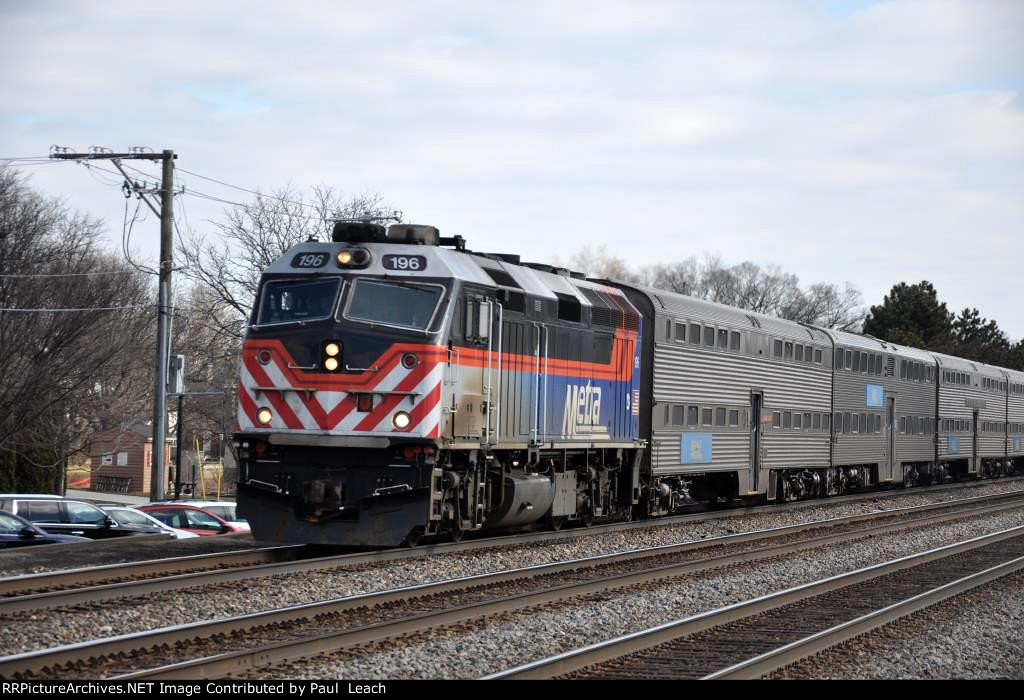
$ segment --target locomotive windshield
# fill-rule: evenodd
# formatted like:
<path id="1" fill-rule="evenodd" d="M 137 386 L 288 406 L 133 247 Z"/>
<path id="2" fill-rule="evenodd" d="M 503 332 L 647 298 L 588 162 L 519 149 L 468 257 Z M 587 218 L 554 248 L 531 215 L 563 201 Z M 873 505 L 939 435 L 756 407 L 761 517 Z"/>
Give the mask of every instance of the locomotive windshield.
<path id="1" fill-rule="evenodd" d="M 257 322 L 258 325 L 301 322 L 324 319 L 331 316 L 338 293 L 339 279 L 325 279 L 312 281 L 291 280 L 268 282 L 264 286 Z"/>
<path id="2" fill-rule="evenodd" d="M 427 329 L 433 317 L 441 296 L 442 290 L 439 286 L 389 282 L 377 280 L 360 279 L 355 282 L 351 291 L 345 313 L 347 319 L 420 330 Z"/>

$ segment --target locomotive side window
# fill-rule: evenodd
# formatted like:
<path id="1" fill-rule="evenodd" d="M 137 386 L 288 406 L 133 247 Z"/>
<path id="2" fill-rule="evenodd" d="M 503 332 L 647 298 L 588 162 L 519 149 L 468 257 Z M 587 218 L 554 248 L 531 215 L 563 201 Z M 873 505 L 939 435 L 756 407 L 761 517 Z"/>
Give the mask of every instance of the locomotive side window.
<path id="1" fill-rule="evenodd" d="M 267 282 L 264 286 L 256 325 L 301 322 L 328 318 L 332 314 L 339 287 L 339 279 L 326 279 L 311 281 L 288 280 Z"/>
<path id="2" fill-rule="evenodd" d="M 344 314 L 347 319 L 420 330 L 425 330 L 433 318 L 441 297 L 441 288 L 433 285 L 423 285 L 364 279 L 358 279 L 353 286 Z"/>

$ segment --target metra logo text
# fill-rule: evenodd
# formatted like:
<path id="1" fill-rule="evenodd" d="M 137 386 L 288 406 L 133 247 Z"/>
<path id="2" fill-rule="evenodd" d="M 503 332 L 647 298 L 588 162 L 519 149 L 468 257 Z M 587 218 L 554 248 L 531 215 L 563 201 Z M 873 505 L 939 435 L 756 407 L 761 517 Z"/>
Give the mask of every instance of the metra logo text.
<path id="1" fill-rule="evenodd" d="M 562 434 L 566 437 L 580 437 L 598 440 L 605 440 L 609 439 L 607 428 L 600 423 L 602 391 L 600 387 L 593 387 L 589 382 L 585 386 L 567 384 L 564 408 Z"/>

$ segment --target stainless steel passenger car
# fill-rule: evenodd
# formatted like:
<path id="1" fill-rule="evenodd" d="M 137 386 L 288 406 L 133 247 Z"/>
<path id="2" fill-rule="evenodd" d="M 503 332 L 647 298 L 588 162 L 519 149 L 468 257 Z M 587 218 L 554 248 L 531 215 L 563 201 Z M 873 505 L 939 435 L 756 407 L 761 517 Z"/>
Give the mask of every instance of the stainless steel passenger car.
<path id="1" fill-rule="evenodd" d="M 1024 372 L 1012 370 L 1002 370 L 1008 383 L 1007 400 L 1006 435 L 1007 448 L 1006 452 L 1008 460 L 1016 459 L 1024 461 Z"/>
<path id="2" fill-rule="evenodd" d="M 903 482 L 909 485 L 915 483 L 921 473 L 930 473 L 934 455 L 935 388 L 934 380 L 935 361 L 928 353 L 869 337 L 838 331 L 829 331 L 836 345 L 833 394 L 835 430 L 832 463 L 836 467 L 867 466 L 881 483 Z"/>
<path id="3" fill-rule="evenodd" d="M 932 353 L 938 364 L 940 381 L 938 395 L 939 418 L 937 448 L 937 460 L 941 466 L 962 466 L 966 474 L 978 474 L 984 464 L 986 470 L 996 462 L 1005 460 L 1005 437 L 1000 440 L 1000 432 L 995 426 L 1006 421 L 1006 395 L 1004 370 L 939 353 Z"/>
<path id="4" fill-rule="evenodd" d="M 651 476 L 654 486 L 675 502 L 679 498 L 716 496 L 728 493 L 743 495 L 775 493 L 779 474 L 828 464 L 831 408 L 831 342 L 823 330 L 659 290 L 633 290 L 646 297 L 654 313 L 654 341 L 651 432 Z M 691 494 L 691 485 L 699 490 Z"/>

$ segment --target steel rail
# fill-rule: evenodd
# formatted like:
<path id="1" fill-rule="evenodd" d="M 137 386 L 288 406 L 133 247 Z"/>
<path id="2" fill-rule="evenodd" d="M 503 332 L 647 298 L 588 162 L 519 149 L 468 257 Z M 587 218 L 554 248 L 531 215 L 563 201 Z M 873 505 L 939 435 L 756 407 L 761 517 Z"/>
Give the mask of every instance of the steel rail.
<path id="1" fill-rule="evenodd" d="M 898 602 L 852 620 L 822 631 L 707 676 L 704 680 L 731 679 L 755 679 L 866 633 L 870 632 L 926 608 L 1024 569 L 1024 557 L 1019 557 Z"/>
<path id="2" fill-rule="evenodd" d="M 403 558 L 410 550 L 402 549 L 365 554 L 339 555 L 234 568 L 210 570 L 58 591 L 54 591 L 0 599 L 0 617 L 25 610 L 49 609 L 123 597 L 149 594 L 188 587 L 217 585 L 260 577 L 285 575 Z M 960 509 L 950 516 L 958 518 L 992 505 L 1000 511 L 1024 499 L 1024 493 L 1019 493 L 997 494 L 899 509 L 865 513 L 679 543 L 578 559 L 564 564 L 579 567 L 583 561 L 602 564 L 705 548 L 714 545 L 729 545 L 772 538 L 822 528 L 840 526 L 885 518 L 896 518 L 934 511 Z M 895 526 L 900 530 L 908 525 L 901 523 Z"/>
<path id="3" fill-rule="evenodd" d="M 130 596 L 144 595 L 190 587 L 215 585 L 261 577 L 286 575 L 405 558 L 411 550 L 401 549 L 362 554 L 337 555 L 224 569 L 217 569 L 145 579 L 39 593 L 0 599 L 0 617 L 26 610 L 49 609 Z M 990 504 L 1000 511 L 1018 501 L 1024 501 L 1024 491 L 983 496 L 885 511 L 877 511 L 710 538 L 573 560 L 573 566 L 580 566 L 579 562 L 609 563 L 703 548 L 718 544 L 733 544 L 772 538 L 820 528 L 840 526 L 884 518 L 896 518 L 932 511 L 965 508 L 956 512 L 954 517 L 961 517 Z M 902 522 L 897 528 L 907 527 Z"/>
<path id="4" fill-rule="evenodd" d="M 550 678 L 570 673 L 636 653 L 645 651 L 669 642 L 733 622 L 895 572 L 1017 537 L 1024 537 L 1024 525 L 1008 529 L 863 568 L 719 608 L 559 654 L 485 676 L 484 679 L 535 679 Z"/>
<path id="5" fill-rule="evenodd" d="M 11 596 L 20 591 L 51 589 L 75 584 L 92 583 L 128 577 L 138 577 L 176 573 L 189 570 L 206 569 L 224 564 L 239 565 L 272 563 L 278 555 L 301 550 L 306 545 L 284 545 L 279 546 L 211 553 L 78 568 L 57 570 L 11 577 L 0 578 L 0 596 Z"/>
<path id="6" fill-rule="evenodd" d="M 680 562 L 568 584 L 440 610 L 315 637 L 229 653 L 195 661 L 188 661 L 126 676 L 164 678 L 212 677 L 327 651 L 336 650 L 494 614 L 561 601 L 614 588 L 623 588 L 754 560 L 773 557 L 853 539 L 1018 507 L 1017 502 L 1005 503 L 972 503 L 971 510 L 932 514 L 920 519 L 878 525 L 698 560 Z M 633 560 L 663 556 L 711 546 L 747 542 L 758 538 L 775 537 L 836 525 L 835 521 L 817 521 L 812 528 L 808 524 L 623 552 L 416 585 L 210 621 L 198 622 L 19 654 L 0 658 L 0 678 L 79 662 L 84 658 L 111 657 L 136 650 L 289 622 L 431 596 Z M 849 518 L 865 519 L 865 514 Z"/>
<path id="7" fill-rule="evenodd" d="M 315 558 L 322 561 L 337 560 L 339 566 L 383 562 L 434 554 L 457 553 L 510 546 L 558 541 L 597 534 L 670 527 L 689 522 L 711 521 L 751 515 L 791 512 L 817 507 L 876 499 L 896 500 L 905 495 L 932 494 L 951 490 L 977 488 L 990 484 L 989 480 L 973 482 L 916 487 L 912 490 L 893 489 L 779 504 L 739 507 L 627 522 L 619 522 L 542 532 L 530 532 L 466 540 L 459 543 L 436 543 L 410 548 L 396 548 Z M 246 553 L 256 553 L 250 564 L 273 563 L 269 556 L 260 563 L 260 552 L 299 550 L 306 545 L 284 545 L 223 553 L 216 553 L 51 571 L 27 575 L 0 578 L 0 611 L 28 608 L 4 608 L 5 598 L 12 598 L 17 591 L 79 587 L 83 597 L 52 605 L 43 602 L 39 607 L 53 607 L 60 604 L 74 604 L 133 594 L 120 592 L 107 596 L 102 593 L 105 584 L 84 588 L 83 584 L 99 584 L 116 579 L 178 573 L 189 570 L 194 562 L 200 568 L 210 569 L 217 565 L 214 560 L 219 557 L 229 557 L 232 564 L 246 565 Z M 142 593 L 173 589 L 178 580 L 167 578 L 168 586 L 162 589 L 157 583 L 145 589 Z M 1013 491 L 976 498 L 1011 496 Z M 1001 482 L 1024 480 L 1023 476 L 1003 478 Z M 84 591 L 93 589 L 95 597 Z M 124 585 L 132 582 L 120 582 L 112 585 Z M 207 585 L 201 581 L 193 585 Z M 48 598 L 34 598 L 42 602 Z M 28 601 L 30 596 L 20 596 Z"/>

